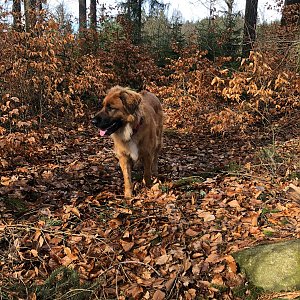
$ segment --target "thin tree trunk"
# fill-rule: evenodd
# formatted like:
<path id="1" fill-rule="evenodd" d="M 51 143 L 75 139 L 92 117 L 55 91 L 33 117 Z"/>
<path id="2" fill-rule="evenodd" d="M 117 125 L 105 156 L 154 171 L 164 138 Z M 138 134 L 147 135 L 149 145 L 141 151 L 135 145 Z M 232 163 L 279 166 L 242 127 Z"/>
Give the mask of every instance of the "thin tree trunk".
<path id="1" fill-rule="evenodd" d="M 14 0 L 13 3 L 13 9 L 12 7 L 13 15 L 13 26 L 15 30 L 20 31 L 21 31 L 22 27 L 21 16 L 21 0 Z"/>
<path id="2" fill-rule="evenodd" d="M 141 43 L 141 39 L 142 23 L 142 4 L 143 0 L 138 0 L 137 15 L 137 19 L 136 36 L 136 42 L 135 40 L 136 44 L 137 44 Z"/>
<path id="3" fill-rule="evenodd" d="M 28 32 L 34 28 L 36 21 L 36 0 L 24 0 L 25 21 L 25 27 L 27 32 Z"/>
<path id="4" fill-rule="evenodd" d="M 242 53 L 244 57 L 248 57 L 251 49 L 252 49 L 256 38 L 256 32 L 257 14 L 258 0 L 246 0 L 245 16 L 244 27 L 243 42 Z"/>
<path id="5" fill-rule="evenodd" d="M 79 0 L 79 31 L 83 31 L 87 28 L 87 24 L 86 7 L 86 0 Z"/>
<path id="6" fill-rule="evenodd" d="M 37 5 L 39 11 L 41 11 L 43 7 L 42 8 L 43 0 L 38 0 Z"/>
<path id="7" fill-rule="evenodd" d="M 90 0 L 90 25 L 91 29 L 96 30 L 97 22 L 96 8 L 96 4 L 97 0 Z"/>

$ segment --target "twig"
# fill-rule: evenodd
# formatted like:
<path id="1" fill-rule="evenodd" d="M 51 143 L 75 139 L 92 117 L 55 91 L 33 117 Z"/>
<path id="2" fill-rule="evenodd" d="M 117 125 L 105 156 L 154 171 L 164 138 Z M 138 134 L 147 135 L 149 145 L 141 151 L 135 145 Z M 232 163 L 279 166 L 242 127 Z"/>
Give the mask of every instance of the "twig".
<path id="1" fill-rule="evenodd" d="M 71 289 L 59 298 L 57 300 L 65 299 L 68 298 L 72 297 L 72 299 L 75 295 L 85 291 L 85 292 L 89 292 L 94 293 L 94 290 L 86 289 Z M 95 294 L 93 295 L 97 298 L 95 299 L 99 299 Z M 74 292 L 78 292 L 79 293 L 74 293 Z M 70 294 L 72 295 L 67 295 Z"/>
<path id="2" fill-rule="evenodd" d="M 58 234 L 69 235 L 81 237 L 85 237 L 89 238 L 93 237 L 96 239 L 94 240 L 102 241 L 106 240 L 103 238 L 99 238 L 96 233 L 95 235 L 83 234 L 84 233 L 77 234 L 70 231 L 55 231 L 38 227 L 31 226 L 19 224 L 15 224 L 17 225 L 4 225 L 4 230 L 5 228 L 12 229 L 18 229 L 18 228 L 26 230 L 26 231 L 31 230 L 35 231 L 40 230 L 41 232 L 45 232 L 51 234 L 57 235 Z"/>

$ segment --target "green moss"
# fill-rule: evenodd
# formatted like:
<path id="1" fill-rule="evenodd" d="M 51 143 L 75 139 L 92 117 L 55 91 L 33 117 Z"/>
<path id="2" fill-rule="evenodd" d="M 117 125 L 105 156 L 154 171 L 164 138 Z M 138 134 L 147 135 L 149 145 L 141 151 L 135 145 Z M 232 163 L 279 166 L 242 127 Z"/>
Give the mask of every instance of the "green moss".
<path id="1" fill-rule="evenodd" d="M 12 214 L 16 214 L 17 215 L 26 212 L 27 208 L 27 204 L 24 200 L 10 197 L 6 196 L 2 196 L 4 197 L 0 197 L 0 201 L 3 201 L 6 207 L 14 213 Z"/>
<path id="2" fill-rule="evenodd" d="M 225 167 L 226 171 L 234 173 L 236 172 L 240 172 L 242 168 L 241 164 L 240 164 L 236 162 L 231 162 Z"/>
<path id="3" fill-rule="evenodd" d="M 259 298 L 259 296 L 263 294 L 263 289 L 255 286 L 251 284 L 247 285 L 241 285 L 233 289 L 233 293 L 234 297 L 246 300 L 255 300 Z"/>
<path id="4" fill-rule="evenodd" d="M 274 236 L 275 233 L 272 231 L 267 230 L 263 230 L 263 234 L 268 237 L 270 237 Z"/>
<path id="5" fill-rule="evenodd" d="M 234 257 L 243 273 L 245 273 L 248 280 L 250 282 L 254 285 L 262 288 L 266 291 L 280 292 L 281 291 L 291 291 L 300 289 L 300 240 L 294 240 L 279 243 L 262 245 L 240 251 L 232 254 Z M 265 230 L 264 234 L 273 234 Z"/>

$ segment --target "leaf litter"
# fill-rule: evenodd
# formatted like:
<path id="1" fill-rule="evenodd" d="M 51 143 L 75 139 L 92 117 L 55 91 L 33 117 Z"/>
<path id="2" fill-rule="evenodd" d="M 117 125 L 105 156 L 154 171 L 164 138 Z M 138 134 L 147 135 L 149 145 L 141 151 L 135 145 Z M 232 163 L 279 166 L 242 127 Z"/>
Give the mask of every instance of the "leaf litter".
<path id="1" fill-rule="evenodd" d="M 24 151 L 23 155 L 2 155 L 1 160 L 0 211 L 1 215 L 0 228 L 0 277 L 1 293 L 21 299 L 52 299 L 40 296 L 48 289 L 54 299 L 66 299 L 80 295 L 85 299 L 128 299 L 196 299 L 200 297 L 215 299 L 244 299 L 235 292 L 241 286 L 246 286 L 245 278 L 240 274 L 231 253 L 254 244 L 293 238 L 299 238 L 299 163 L 293 159 L 299 149 L 299 140 L 295 138 L 278 142 L 277 151 L 283 156 L 289 154 L 283 169 L 283 165 L 278 169 L 279 175 L 271 176 L 269 167 L 253 150 L 260 147 L 258 138 L 249 135 L 226 137 L 209 134 L 204 125 L 191 133 L 177 131 L 173 128 L 165 131 L 164 146 L 160 160 L 160 176 L 151 189 L 145 189 L 141 183 L 139 170 L 134 171 L 136 197 L 129 200 L 123 200 L 122 175 L 112 151 L 112 142 L 108 139 L 100 139 L 88 124 L 84 128 L 68 130 L 54 127 L 44 128 L 44 132 L 36 132 L 35 140 Z M 53 289 L 53 285 L 60 286 L 65 275 L 75 279 L 65 287 Z"/>

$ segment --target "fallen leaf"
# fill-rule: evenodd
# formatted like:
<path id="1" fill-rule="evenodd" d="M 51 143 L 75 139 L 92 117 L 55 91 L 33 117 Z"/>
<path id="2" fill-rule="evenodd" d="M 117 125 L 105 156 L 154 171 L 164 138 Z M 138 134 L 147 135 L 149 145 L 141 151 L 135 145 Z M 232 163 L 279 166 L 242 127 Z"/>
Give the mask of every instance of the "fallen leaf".
<path id="1" fill-rule="evenodd" d="M 185 291 L 184 295 L 186 300 L 191 300 L 196 298 L 196 290 L 194 289 L 190 289 L 187 291 Z"/>
<path id="2" fill-rule="evenodd" d="M 215 216 L 209 212 L 201 210 L 198 210 L 197 213 L 198 217 L 202 217 L 203 218 L 205 222 L 209 222 L 215 220 Z"/>
<path id="3" fill-rule="evenodd" d="M 135 283 L 134 283 L 130 285 L 126 290 L 127 295 L 129 295 L 133 297 L 134 299 L 138 299 L 141 293 L 143 293 L 143 288 L 139 285 Z"/>
<path id="4" fill-rule="evenodd" d="M 234 256 L 229 255 L 228 254 L 225 258 L 226 261 L 228 266 L 229 271 L 235 274 L 236 274 L 237 270 L 237 266 L 234 258 L 232 257 Z"/>
<path id="5" fill-rule="evenodd" d="M 224 283 L 222 276 L 219 274 L 215 274 L 213 277 L 212 281 L 210 282 L 213 284 L 221 286 L 225 284 Z"/>
<path id="6" fill-rule="evenodd" d="M 73 254 L 71 251 L 72 250 L 68 247 L 64 247 L 64 251 L 65 253 L 72 261 L 78 259 L 78 256 Z"/>
<path id="7" fill-rule="evenodd" d="M 239 208 L 240 206 L 239 202 L 237 200 L 233 200 L 227 203 L 230 207 L 235 208 Z"/>
<path id="8" fill-rule="evenodd" d="M 176 277 L 169 279 L 165 284 L 166 291 L 169 292 L 172 288 L 174 284 Z"/>
<path id="9" fill-rule="evenodd" d="M 120 242 L 122 246 L 122 247 L 126 253 L 127 252 L 130 251 L 134 245 L 134 242 L 129 242 L 122 240 L 120 240 Z"/>
<path id="10" fill-rule="evenodd" d="M 295 201 L 300 201 L 300 187 L 297 186 L 291 183 L 288 187 L 286 191 L 287 195 L 287 198 Z"/>
<path id="11" fill-rule="evenodd" d="M 189 236 L 193 237 L 198 235 L 200 233 L 198 232 L 193 230 L 189 228 L 189 229 L 186 230 L 186 234 Z"/>
<path id="12" fill-rule="evenodd" d="M 34 249 L 31 249 L 30 252 L 32 253 L 33 257 L 38 257 L 38 251 Z"/>
<path id="13" fill-rule="evenodd" d="M 164 254 L 166 255 L 163 255 L 159 257 L 155 260 L 155 263 L 158 265 L 163 265 L 167 263 L 170 259 L 171 258 L 170 255 Z"/>
<path id="14" fill-rule="evenodd" d="M 153 296 L 153 300 L 161 300 L 165 299 L 165 293 L 159 290 L 156 290 Z"/>
<path id="15" fill-rule="evenodd" d="M 77 216 L 79 218 L 80 218 L 80 214 L 79 210 L 75 207 L 72 207 L 71 210 L 71 212 Z"/>
<path id="16" fill-rule="evenodd" d="M 221 260 L 220 255 L 216 253 L 213 253 L 209 255 L 205 260 L 205 262 L 214 263 L 216 263 L 220 261 Z"/>

